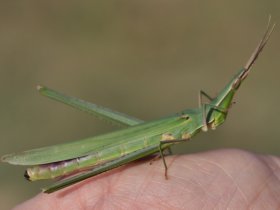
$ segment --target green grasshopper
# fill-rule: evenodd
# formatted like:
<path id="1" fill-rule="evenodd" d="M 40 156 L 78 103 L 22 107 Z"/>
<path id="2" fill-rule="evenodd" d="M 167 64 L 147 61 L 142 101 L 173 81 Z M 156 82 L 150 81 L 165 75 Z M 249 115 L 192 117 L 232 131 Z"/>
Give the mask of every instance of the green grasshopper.
<path id="1" fill-rule="evenodd" d="M 61 180 L 42 190 L 46 193 L 51 193 L 91 177 L 128 163 L 155 153 L 159 153 L 165 168 L 165 175 L 167 178 L 167 166 L 165 160 L 163 151 L 173 145 L 178 143 L 187 141 L 201 131 L 206 131 L 209 129 L 214 129 L 225 121 L 234 96 L 243 81 L 247 76 L 253 64 L 266 44 L 274 28 L 275 24 L 270 27 L 270 18 L 267 29 L 262 39 L 244 67 L 240 70 L 220 92 L 214 99 L 204 92 L 200 91 L 198 108 L 184 110 L 176 114 L 150 122 L 146 122 L 126 115 L 73 97 L 67 96 L 46 87 L 39 86 L 38 90 L 43 95 L 71 106 L 80 110 L 85 111 L 98 117 L 122 126 L 127 126 L 128 128 L 74 142 L 46 147 L 30 150 L 20 153 L 4 155 L 1 161 L 16 165 L 26 165 L 31 166 L 26 171 L 24 176 L 31 181 L 56 178 Z M 202 101 L 202 97 L 208 98 L 209 102 L 204 104 Z"/>

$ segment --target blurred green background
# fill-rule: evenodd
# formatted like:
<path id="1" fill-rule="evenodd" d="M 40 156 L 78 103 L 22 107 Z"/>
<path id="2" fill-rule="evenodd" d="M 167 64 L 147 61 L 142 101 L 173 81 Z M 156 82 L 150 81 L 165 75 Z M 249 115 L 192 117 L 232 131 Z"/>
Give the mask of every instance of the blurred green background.
<path id="1" fill-rule="evenodd" d="M 119 129 L 85 114 L 40 96 L 35 89 L 37 84 L 42 84 L 63 92 L 134 116 L 147 121 L 188 108 L 197 106 L 198 91 L 202 89 L 214 96 L 247 60 L 264 32 L 269 13 L 273 15 L 273 21 L 280 23 L 280 2 L 275 0 L 261 1 L 224 1 L 220 0 L 206 1 L 153 0 L 145 1 L 122 0 L 116 1 L 1 1 L 0 12 L 0 127 L 0 155 L 8 153 L 75 140 Z M 266 48 L 258 60 L 251 75 L 241 88 L 236 98 L 237 104 L 233 107 L 226 123 L 214 132 L 202 133 L 182 148 L 174 147 L 178 153 L 189 153 L 221 148 L 242 148 L 260 153 L 280 155 L 279 104 L 280 100 L 279 25 Z M 1 209 L 7 209 L 35 195 L 46 182 L 30 183 L 23 179 L 24 168 L 1 164 L 0 195 Z"/>

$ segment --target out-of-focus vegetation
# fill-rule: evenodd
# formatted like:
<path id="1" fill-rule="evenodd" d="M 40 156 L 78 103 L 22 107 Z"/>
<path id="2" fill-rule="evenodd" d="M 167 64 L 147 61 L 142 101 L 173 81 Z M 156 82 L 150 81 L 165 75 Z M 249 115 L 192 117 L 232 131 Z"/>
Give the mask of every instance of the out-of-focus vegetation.
<path id="1" fill-rule="evenodd" d="M 35 85 L 42 84 L 77 97 L 100 104 L 145 120 L 150 120 L 191 107 L 197 106 L 197 95 L 200 88 L 214 96 L 246 61 L 264 32 L 269 14 L 272 14 L 273 20 L 280 23 L 279 12 L 280 1 L 202 1 L 130 1 L 126 0 L 114 1 L 2 1 L 0 9 L 0 122 L 0 155 L 38 147 L 71 141 L 117 129 L 90 116 L 42 97 L 36 92 Z M 280 100 L 279 26 L 277 27 L 268 45 L 254 67 L 253 72 L 242 87 L 236 99 L 237 103 L 232 109 L 225 124 L 216 131 L 200 134 L 182 148 L 173 148 L 179 153 L 188 153 L 227 147 L 243 148 L 251 151 L 279 155 L 280 139 L 279 121 L 280 111 L 278 107 Z M 1 164 L 1 187 L 0 191 L 1 209 L 8 209 L 18 203 L 35 195 L 46 182 L 30 183 L 23 180 L 24 168 Z"/>

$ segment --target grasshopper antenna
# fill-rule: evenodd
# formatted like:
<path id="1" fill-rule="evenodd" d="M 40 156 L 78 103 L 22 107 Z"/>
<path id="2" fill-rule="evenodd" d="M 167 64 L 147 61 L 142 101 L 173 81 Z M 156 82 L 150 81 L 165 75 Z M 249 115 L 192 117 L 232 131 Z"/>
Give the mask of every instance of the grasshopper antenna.
<path id="1" fill-rule="evenodd" d="M 245 65 L 244 68 L 245 71 L 243 73 L 240 78 L 242 79 L 240 80 L 244 80 L 247 76 L 250 71 L 250 69 L 258 57 L 258 56 L 261 52 L 269 39 L 270 36 L 274 29 L 276 24 L 274 23 L 271 27 L 270 25 L 271 19 L 271 15 L 269 15 L 268 24 L 267 23 L 267 28 L 263 36 L 258 45 Z"/>

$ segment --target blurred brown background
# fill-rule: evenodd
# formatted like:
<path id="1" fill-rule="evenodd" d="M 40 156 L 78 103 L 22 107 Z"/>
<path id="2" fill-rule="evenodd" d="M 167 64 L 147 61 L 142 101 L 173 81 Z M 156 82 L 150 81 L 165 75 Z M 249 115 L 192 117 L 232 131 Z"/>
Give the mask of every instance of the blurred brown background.
<path id="1" fill-rule="evenodd" d="M 0 129 L 0 155 L 13 152 L 70 141 L 111 131 L 117 128 L 99 121 L 88 115 L 40 96 L 35 89 L 37 84 L 42 84 L 63 92 L 134 116 L 147 121 L 188 108 L 197 106 L 197 93 L 202 89 L 214 96 L 247 60 L 264 32 L 269 13 L 273 15 L 273 21 L 280 23 L 279 11 L 280 2 L 275 0 L 261 1 L 223 1 L 219 0 L 209 1 L 168 1 L 164 0 L 142 1 L 121 0 L 117 1 L 64 1 L 1 1 L 0 12 Z M 226 123 L 214 132 L 202 133 L 182 148 L 173 148 L 179 153 L 188 153 L 221 148 L 241 148 L 260 153 L 280 155 L 279 105 L 280 99 L 279 25 L 266 48 L 254 67 L 253 72 L 241 88 L 236 100 L 237 104 L 233 107 Z M 45 182 L 29 183 L 23 179 L 24 167 L 18 167 L 1 164 L 0 195 L 1 208 L 7 209 L 37 194 Z"/>

